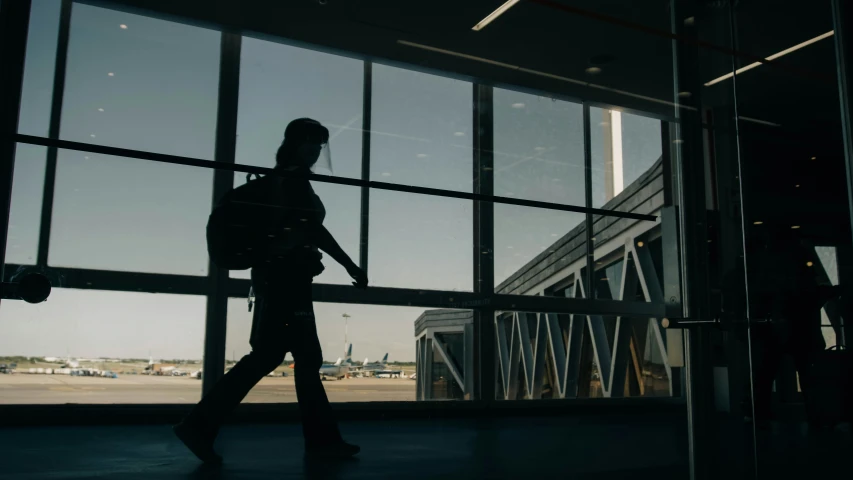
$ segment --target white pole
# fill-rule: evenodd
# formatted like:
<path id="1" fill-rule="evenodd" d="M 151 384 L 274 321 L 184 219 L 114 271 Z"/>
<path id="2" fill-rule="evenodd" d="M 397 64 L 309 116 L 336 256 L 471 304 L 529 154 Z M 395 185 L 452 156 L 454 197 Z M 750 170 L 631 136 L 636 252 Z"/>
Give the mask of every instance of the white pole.
<path id="1" fill-rule="evenodd" d="M 350 315 L 346 313 L 343 313 L 342 316 L 345 320 L 345 345 L 344 343 L 345 350 L 345 354 L 348 347 L 348 318 L 350 318 Z"/>

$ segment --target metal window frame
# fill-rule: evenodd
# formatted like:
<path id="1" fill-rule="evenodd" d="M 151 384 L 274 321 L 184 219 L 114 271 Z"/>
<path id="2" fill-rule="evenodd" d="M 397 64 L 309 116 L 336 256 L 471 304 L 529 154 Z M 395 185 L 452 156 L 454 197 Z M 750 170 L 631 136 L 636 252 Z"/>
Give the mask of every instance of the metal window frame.
<path id="1" fill-rule="evenodd" d="M 48 138 L 52 140 L 59 139 L 64 92 L 71 17 L 73 4 L 73 0 L 62 0 L 60 14 L 54 72 L 51 108 L 49 122 Z M 52 220 L 58 150 L 55 145 L 48 145 L 47 149 L 40 223 L 37 256 L 37 266 L 47 268 Z"/>
<path id="2" fill-rule="evenodd" d="M 372 91 L 372 62 L 364 59 L 362 163 L 361 179 L 309 175 L 309 180 L 360 187 L 361 193 L 361 214 L 359 264 L 366 270 L 368 266 L 369 194 L 372 188 L 474 201 L 474 266 L 472 292 L 372 287 L 364 292 L 344 285 L 314 284 L 315 301 L 343 303 L 469 309 L 475 313 L 475 344 L 473 350 L 475 385 L 472 397 L 477 403 L 488 404 L 495 400 L 496 364 L 494 315 L 496 311 L 521 311 L 533 313 L 612 314 L 634 317 L 663 316 L 663 305 L 643 302 L 494 294 L 494 203 L 581 213 L 586 214 L 587 234 L 587 276 L 592 276 L 593 242 L 589 226 L 595 215 L 650 221 L 657 221 L 657 216 L 592 208 L 591 187 L 590 102 L 584 102 L 585 206 L 578 206 L 494 196 L 494 147 L 493 87 L 472 82 L 472 108 L 475 137 L 472 178 L 475 191 L 471 193 L 370 181 L 370 138 Z M 215 157 L 214 161 L 63 140 L 59 139 L 72 6 L 75 0 L 63 0 L 57 47 L 53 98 L 48 138 L 17 133 L 17 115 L 8 130 L 8 155 L 2 159 L 14 166 L 14 146 L 19 143 L 45 146 L 49 150 L 40 228 L 38 265 L 47 268 L 57 152 L 59 148 L 143 160 L 215 169 L 212 204 L 232 186 L 235 173 L 282 174 L 271 169 L 237 164 L 235 160 L 237 113 L 239 98 L 240 54 L 241 34 L 223 29 L 221 35 L 220 66 Z M 248 280 L 231 278 L 211 264 L 207 276 L 110 271 L 79 268 L 49 267 L 63 279 L 63 288 L 133 291 L 207 296 L 205 337 L 203 391 L 207 391 L 224 370 L 227 299 L 244 297 L 250 284 Z M 24 0 L 27 18 L 11 36 L 26 46 L 30 0 Z M 8 74 L 24 78 L 23 54 Z M 20 101 L 20 91 L 11 95 Z M 8 211 L 3 227 L 8 228 Z"/>
<path id="3" fill-rule="evenodd" d="M 215 150 L 215 162 L 233 165 L 236 161 L 236 144 L 239 95 L 240 61 L 242 35 L 224 30 L 221 34 Z M 227 315 L 229 272 L 219 268 L 209 260 L 206 297 L 205 337 L 203 355 L 203 368 L 206 373 L 202 377 L 202 395 L 207 394 L 224 374 L 226 353 Z M 213 209 L 220 198 L 234 186 L 234 172 L 230 170 L 214 169 L 211 209 Z"/>

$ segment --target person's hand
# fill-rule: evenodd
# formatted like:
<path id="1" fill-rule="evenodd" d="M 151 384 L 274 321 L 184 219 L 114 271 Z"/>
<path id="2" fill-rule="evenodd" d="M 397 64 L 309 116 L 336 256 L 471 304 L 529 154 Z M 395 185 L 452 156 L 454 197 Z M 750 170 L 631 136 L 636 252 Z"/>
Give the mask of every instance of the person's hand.
<path id="1" fill-rule="evenodd" d="M 354 264 L 347 268 L 347 272 L 352 278 L 354 280 L 353 285 L 358 288 L 366 288 L 368 283 L 368 279 L 366 274 L 361 268 Z"/>

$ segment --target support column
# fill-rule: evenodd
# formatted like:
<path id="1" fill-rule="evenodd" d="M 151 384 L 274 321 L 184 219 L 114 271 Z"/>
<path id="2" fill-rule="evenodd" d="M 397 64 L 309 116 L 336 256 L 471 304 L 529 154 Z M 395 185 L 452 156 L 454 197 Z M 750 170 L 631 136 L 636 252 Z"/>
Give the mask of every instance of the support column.
<path id="1" fill-rule="evenodd" d="M 477 375 L 473 398 L 485 404 L 495 401 L 496 370 L 495 343 L 495 312 L 491 305 L 490 298 L 494 291 L 494 206 L 492 202 L 474 201 L 473 243 L 474 273 L 474 292 L 479 294 L 485 299 L 484 304 L 474 309 L 474 370 Z M 473 88 L 474 159 L 473 178 L 474 193 L 490 196 L 494 194 L 493 121 L 493 87 L 475 84 Z"/>
<path id="2" fill-rule="evenodd" d="M 237 117 L 239 86 L 241 35 L 235 33 L 223 32 L 221 38 L 219 87 L 215 157 L 215 161 L 231 164 L 235 163 Z M 227 312 L 229 271 L 218 268 L 211 260 L 209 264 L 203 368 L 203 395 L 210 391 L 217 381 L 224 375 L 227 322 Z M 212 206 L 234 185 L 234 171 L 217 169 L 214 173 L 214 184 L 212 200 Z"/>
<path id="3" fill-rule="evenodd" d="M 839 98 L 847 181 L 848 197 L 848 207 L 852 226 L 853 224 L 853 97 L 853 88 L 850 84 L 853 79 L 853 39 L 853 22 L 850 17 L 853 13 L 853 7 L 848 0 L 832 0 L 833 26 L 835 32 L 834 39 L 836 51 Z M 853 322 L 846 319 L 841 340 L 849 343 L 853 336 Z"/>
<path id="4" fill-rule="evenodd" d="M 701 111 L 702 84 L 699 78 L 697 28 L 699 11 L 696 0 L 671 0 L 671 31 L 677 38 L 672 41 L 673 67 L 673 97 L 675 121 L 669 149 L 675 176 L 674 200 L 679 208 L 679 231 L 681 258 L 683 317 L 698 319 L 709 319 L 708 264 L 705 163 Z M 713 405 L 712 374 L 708 333 L 700 328 L 685 333 L 685 350 L 686 394 L 688 406 L 688 447 L 691 479 L 707 478 L 710 472 L 712 457 L 709 439 L 714 434 L 710 417 Z"/>
<path id="5" fill-rule="evenodd" d="M 13 137 L 17 130 L 21 101 L 25 56 L 31 4 L 31 0 L 5 0 L 0 6 L 0 62 L 2 66 L 0 73 L 0 85 L 3 93 L 0 97 L 0 280 L 4 279 L 5 258 L 14 172 L 15 151 L 16 147 Z"/>

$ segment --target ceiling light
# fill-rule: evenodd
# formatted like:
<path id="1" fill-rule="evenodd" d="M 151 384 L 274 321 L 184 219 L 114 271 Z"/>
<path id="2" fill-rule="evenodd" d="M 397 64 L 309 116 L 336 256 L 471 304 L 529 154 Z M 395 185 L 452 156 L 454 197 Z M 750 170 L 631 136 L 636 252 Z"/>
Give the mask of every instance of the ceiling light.
<path id="1" fill-rule="evenodd" d="M 607 281 L 608 279 L 607 277 L 603 277 L 599 280 L 603 281 Z"/>
<path id="2" fill-rule="evenodd" d="M 455 131 L 454 136 L 458 137 L 462 137 L 466 134 L 463 132 L 456 132 Z"/>
<path id="3" fill-rule="evenodd" d="M 678 93 L 678 96 L 682 98 L 688 98 L 692 96 L 691 92 L 687 91 L 683 91 Z"/>
<path id="4" fill-rule="evenodd" d="M 104 109 L 102 108 L 98 108 L 99 113 L 100 112 L 104 112 Z"/>
<path id="5" fill-rule="evenodd" d="M 754 225 L 762 225 L 763 223 L 763 221 L 756 221 L 755 220 Z"/>
<path id="6" fill-rule="evenodd" d="M 830 31 L 823 34 L 767 57 L 763 60 L 771 61 L 829 37 L 834 35 L 834 31 Z M 733 77 L 734 75 L 742 73 L 762 65 L 762 62 L 755 62 L 746 66 L 736 70 L 734 73 L 729 73 L 703 84 L 708 87 Z"/>
<path id="7" fill-rule="evenodd" d="M 695 21 L 695 17 L 692 16 L 687 18 L 684 21 L 684 25 L 690 26 L 694 25 Z"/>
<path id="8" fill-rule="evenodd" d="M 816 157 L 811 157 L 812 162 L 813 161 L 816 160 Z"/>
<path id="9" fill-rule="evenodd" d="M 546 148 L 541 146 L 537 146 L 533 149 L 536 151 L 545 151 L 546 149 Z"/>
<path id="10" fill-rule="evenodd" d="M 811 267 L 815 264 L 811 261 L 809 261 L 806 263 L 807 267 Z"/>
<path id="11" fill-rule="evenodd" d="M 800 229 L 800 226 L 796 225 L 792 226 L 791 225 L 791 229 Z"/>
<path id="12" fill-rule="evenodd" d="M 681 139 L 677 139 L 672 142 L 675 144 L 682 144 L 685 142 Z"/>
<path id="13" fill-rule="evenodd" d="M 642 247 L 644 246 L 644 242 L 640 241 L 636 243 L 638 247 Z"/>
<path id="14" fill-rule="evenodd" d="M 596 74 L 601 73 L 602 69 L 599 67 L 591 66 L 593 67 L 589 67 L 584 71 L 588 74 Z"/>
<path id="15" fill-rule="evenodd" d="M 426 154 L 421 153 L 416 155 L 417 158 L 426 158 L 429 156 Z"/>
<path id="16" fill-rule="evenodd" d="M 525 108 L 525 104 L 520 102 L 518 103 L 513 103 L 511 106 L 516 109 L 521 109 Z"/>
<path id="17" fill-rule="evenodd" d="M 120 24 L 120 28 L 126 30 L 128 28 L 127 25 L 123 24 Z"/>
<path id="18" fill-rule="evenodd" d="M 556 237 L 559 235 L 556 233 L 552 233 L 551 235 L 552 237 Z"/>
<path id="19" fill-rule="evenodd" d="M 381 175 L 384 177 L 389 177 L 392 175 L 388 172 L 383 172 Z"/>
<path id="20" fill-rule="evenodd" d="M 801 185 L 797 184 L 796 183 L 795 188 L 799 188 L 800 186 Z"/>
<path id="21" fill-rule="evenodd" d="M 501 15 L 518 3 L 521 0 L 508 0 L 478 23 L 471 29 L 475 31 L 479 31 L 486 27 L 490 23 L 496 19 Z"/>
<path id="22" fill-rule="evenodd" d="M 88 160 L 90 157 L 88 156 L 84 156 L 84 159 Z"/>
<path id="23" fill-rule="evenodd" d="M 513 249 L 513 246 L 507 246 L 507 249 Z"/>
<path id="24" fill-rule="evenodd" d="M 90 134 L 90 137 L 94 138 L 97 136 L 94 134 Z"/>
<path id="25" fill-rule="evenodd" d="M 113 72 L 109 72 L 108 75 L 108 76 L 113 77 L 114 75 L 114 73 Z"/>

